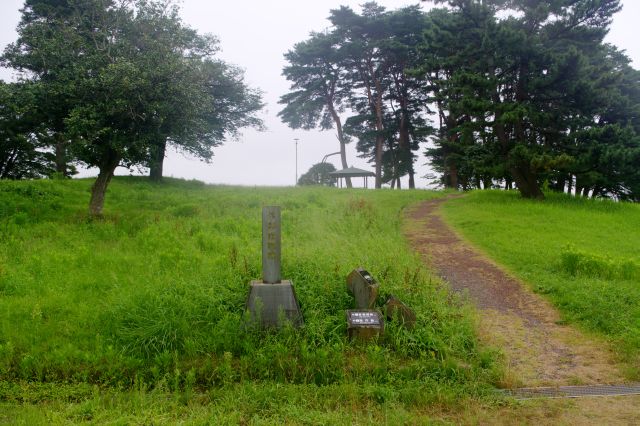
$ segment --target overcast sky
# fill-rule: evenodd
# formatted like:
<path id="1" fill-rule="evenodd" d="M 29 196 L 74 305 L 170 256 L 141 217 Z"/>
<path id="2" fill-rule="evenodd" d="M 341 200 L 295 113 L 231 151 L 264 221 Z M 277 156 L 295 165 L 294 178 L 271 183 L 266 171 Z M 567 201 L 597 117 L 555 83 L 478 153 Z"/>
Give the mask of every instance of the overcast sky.
<path id="1" fill-rule="evenodd" d="M 209 0 L 182 0 L 182 17 L 187 24 L 202 33 L 212 33 L 220 39 L 222 51 L 218 56 L 245 69 L 247 83 L 263 91 L 266 104 L 263 117 L 268 128 L 266 132 L 244 131 L 240 141 L 228 141 L 224 146 L 216 148 L 212 163 L 208 164 L 171 152 L 165 163 L 165 175 L 216 183 L 248 185 L 293 185 L 295 181 L 296 152 L 294 139 L 298 137 L 298 175 L 302 174 L 312 165 L 321 161 L 324 155 L 337 151 L 339 147 L 334 131 L 294 131 L 282 124 L 276 115 L 281 107 L 277 102 L 280 96 L 288 91 L 289 83 L 280 75 L 284 64 L 283 54 L 296 43 L 305 39 L 311 31 L 319 31 L 327 28 L 329 11 L 342 5 L 348 5 L 356 9 L 365 0 L 322 0 L 318 1 L 280 0 L 272 1 L 252 0 L 213 1 Z M 636 69 L 640 68 L 640 44 L 637 40 L 640 14 L 640 0 L 623 0 L 623 10 L 616 15 L 607 41 L 627 51 Z M 23 0 L 0 0 L 0 47 L 3 51 L 5 46 L 16 39 L 15 29 L 19 21 Z M 353 166 L 373 170 L 366 160 L 358 158 L 353 142 L 348 148 L 348 163 Z M 405 0 L 377 0 L 382 5 L 392 10 L 418 2 Z M 426 160 L 421 149 L 416 165 L 418 176 L 423 176 L 430 171 L 424 164 Z M 12 78 L 10 71 L 0 69 L 0 78 L 7 80 Z M 416 186 L 427 187 L 427 179 L 419 178 Z M 330 159 L 337 168 L 341 168 L 335 155 Z M 87 171 L 81 175 L 96 175 L 97 171 Z M 119 169 L 118 174 L 129 174 L 125 169 Z"/>

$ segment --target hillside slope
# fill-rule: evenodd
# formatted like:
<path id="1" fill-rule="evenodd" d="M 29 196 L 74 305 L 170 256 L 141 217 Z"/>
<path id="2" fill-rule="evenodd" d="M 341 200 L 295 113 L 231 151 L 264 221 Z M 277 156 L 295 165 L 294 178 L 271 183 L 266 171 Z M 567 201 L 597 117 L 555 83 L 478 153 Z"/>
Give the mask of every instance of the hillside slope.
<path id="1" fill-rule="evenodd" d="M 204 185 L 198 182 L 171 180 L 156 186 L 140 178 L 116 178 L 110 190 L 103 219 L 92 219 L 85 213 L 90 180 L 13 182 L 0 181 L 0 376 L 6 381 L 0 388 L 0 399 L 30 401 L 30 392 L 19 383 L 43 384 L 51 383 L 88 384 L 107 388 L 144 386 L 182 390 L 284 384 L 333 386 L 338 399 L 343 391 L 345 401 L 394 401 L 402 405 L 433 400 L 444 401 L 486 393 L 496 374 L 492 356 L 477 346 L 471 310 L 439 286 L 408 246 L 400 231 L 403 207 L 440 194 L 426 191 L 373 191 L 320 188 L 245 188 Z M 283 206 L 283 277 L 293 281 L 303 309 L 305 327 L 299 331 L 286 329 L 278 333 L 261 333 L 246 327 L 243 310 L 250 280 L 260 278 L 261 205 Z M 388 322 L 384 340 L 366 347 L 352 343 L 346 339 L 345 310 L 353 306 L 345 285 L 346 274 L 363 265 L 382 283 L 382 293 L 393 293 L 416 311 L 419 325 L 410 331 Z"/>

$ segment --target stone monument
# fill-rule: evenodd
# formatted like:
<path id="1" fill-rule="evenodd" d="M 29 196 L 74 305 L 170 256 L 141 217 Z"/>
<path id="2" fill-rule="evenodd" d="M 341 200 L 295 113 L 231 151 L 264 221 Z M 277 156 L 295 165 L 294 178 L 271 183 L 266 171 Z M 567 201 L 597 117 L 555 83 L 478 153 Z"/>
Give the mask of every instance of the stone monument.
<path id="1" fill-rule="evenodd" d="M 347 334 L 351 340 L 367 341 L 379 338 L 384 332 L 384 323 L 382 315 L 375 308 L 379 290 L 379 284 L 368 271 L 360 267 L 351 272 L 347 277 L 347 288 L 354 295 L 355 309 L 351 310 L 347 310 Z"/>
<path id="2" fill-rule="evenodd" d="M 415 325 L 417 320 L 416 315 L 413 311 L 396 297 L 393 295 L 388 295 L 387 299 L 382 309 L 386 317 L 390 321 L 397 319 L 404 326 L 409 329 L 413 328 Z"/>
<path id="3" fill-rule="evenodd" d="M 250 291 L 246 304 L 246 308 L 253 322 L 263 328 L 282 327 L 287 320 L 297 327 L 303 324 L 303 320 L 292 282 L 288 280 L 281 280 L 281 211 L 279 206 L 265 206 L 262 211 L 262 280 L 255 280 L 250 283 Z"/>
<path id="4" fill-rule="evenodd" d="M 347 277 L 347 289 L 353 294 L 355 301 L 355 305 L 357 309 L 371 309 L 375 306 L 379 289 L 379 285 L 369 272 L 360 267 L 352 271 Z"/>

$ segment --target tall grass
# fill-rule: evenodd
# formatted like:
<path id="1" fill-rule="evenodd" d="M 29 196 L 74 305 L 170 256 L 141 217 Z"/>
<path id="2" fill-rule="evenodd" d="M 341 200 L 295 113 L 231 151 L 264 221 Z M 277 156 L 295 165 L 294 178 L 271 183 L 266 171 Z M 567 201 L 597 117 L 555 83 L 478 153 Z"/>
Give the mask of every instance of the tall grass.
<path id="1" fill-rule="evenodd" d="M 404 207 L 439 194 L 423 191 L 373 191 L 318 188 L 244 188 L 219 186 L 169 179 L 159 186 L 138 178 L 116 178 L 111 186 L 103 219 L 92 219 L 85 214 L 91 181 L 0 182 L 0 377 L 7 381 L 62 382 L 132 387 L 137 383 L 179 389 L 231 386 L 251 382 L 336 386 L 351 383 L 369 387 L 383 399 L 413 388 L 435 395 L 445 389 L 467 389 L 481 393 L 495 377 L 496 369 L 492 355 L 477 346 L 470 310 L 440 287 L 408 247 L 399 231 Z M 283 239 L 283 277 L 293 281 L 306 319 L 304 329 L 260 332 L 245 326 L 244 308 L 250 280 L 260 278 L 261 205 L 282 205 Z M 344 311 L 354 303 L 345 286 L 345 276 L 357 266 L 364 266 L 381 282 L 383 291 L 395 294 L 416 311 L 419 323 L 410 331 L 390 322 L 383 339 L 368 346 L 347 341 Z M 434 383 L 428 390 L 421 384 Z"/>
<path id="2" fill-rule="evenodd" d="M 607 256 L 602 256 L 583 252 L 572 246 L 569 246 L 562 251 L 560 258 L 560 267 L 562 271 L 567 273 L 574 277 L 581 276 L 604 279 L 613 281 L 618 280 L 632 280 L 640 283 L 640 264 L 630 259 L 617 259 Z"/>
<path id="3" fill-rule="evenodd" d="M 468 238 L 522 279 L 531 285 L 532 289 L 547 296 L 559 309 L 567 320 L 615 341 L 615 347 L 636 366 L 630 374 L 634 377 L 640 377 L 640 263 L 640 205 L 578 198 L 550 193 L 544 201 L 523 200 L 516 193 L 500 191 L 479 191 L 447 203 L 443 210 L 448 221 Z"/>

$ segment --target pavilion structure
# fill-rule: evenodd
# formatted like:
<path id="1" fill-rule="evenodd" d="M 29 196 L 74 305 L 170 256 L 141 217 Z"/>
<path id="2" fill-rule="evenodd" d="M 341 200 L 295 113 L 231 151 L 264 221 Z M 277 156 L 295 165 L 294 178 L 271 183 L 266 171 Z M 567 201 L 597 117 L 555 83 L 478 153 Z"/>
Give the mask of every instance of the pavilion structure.
<path id="1" fill-rule="evenodd" d="M 338 178 L 340 188 L 344 187 L 343 186 L 343 178 L 347 178 L 364 177 L 364 188 L 368 188 L 368 177 L 375 177 L 375 173 L 365 170 L 353 167 L 343 169 L 328 173 L 332 177 Z"/>

